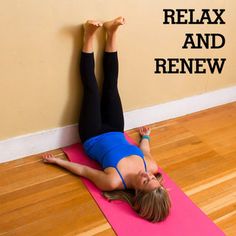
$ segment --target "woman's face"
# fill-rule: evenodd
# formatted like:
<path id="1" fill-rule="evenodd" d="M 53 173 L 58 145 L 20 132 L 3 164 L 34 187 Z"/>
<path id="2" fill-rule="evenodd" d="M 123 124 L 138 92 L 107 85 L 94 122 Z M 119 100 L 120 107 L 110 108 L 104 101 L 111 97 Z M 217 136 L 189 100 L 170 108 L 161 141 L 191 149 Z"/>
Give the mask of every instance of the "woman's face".
<path id="1" fill-rule="evenodd" d="M 136 189 L 139 190 L 146 191 L 148 192 L 154 190 L 156 188 L 160 187 L 161 185 L 160 183 L 154 175 L 149 172 L 141 171 L 137 174 L 136 183 Z"/>

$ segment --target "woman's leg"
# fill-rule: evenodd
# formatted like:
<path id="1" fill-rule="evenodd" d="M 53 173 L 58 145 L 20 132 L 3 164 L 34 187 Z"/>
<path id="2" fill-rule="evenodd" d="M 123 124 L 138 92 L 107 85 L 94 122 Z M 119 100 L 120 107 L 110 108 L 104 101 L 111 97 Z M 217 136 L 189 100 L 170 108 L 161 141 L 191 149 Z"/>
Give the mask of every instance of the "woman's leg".
<path id="1" fill-rule="evenodd" d="M 101 106 L 102 120 L 103 124 L 106 124 L 112 127 L 113 130 L 123 132 L 124 130 L 124 122 L 123 111 L 121 102 L 117 86 L 118 78 L 118 60 L 116 44 L 116 38 L 117 30 L 119 26 L 125 23 L 124 17 L 119 17 L 114 20 L 103 23 L 106 30 L 107 36 L 106 44 L 105 49 L 103 61 L 104 75 L 103 90 L 101 102 Z"/>
<path id="2" fill-rule="evenodd" d="M 100 97 L 97 82 L 95 76 L 94 69 L 95 65 L 94 61 L 93 44 L 94 33 L 102 24 L 101 22 L 93 21 L 88 21 L 84 26 L 84 42 L 82 51 L 81 55 L 80 68 L 81 78 L 83 85 L 83 92 L 84 92 L 80 114 L 79 123 L 79 132 L 82 143 L 87 139 L 98 134 L 102 124 L 100 106 Z"/>

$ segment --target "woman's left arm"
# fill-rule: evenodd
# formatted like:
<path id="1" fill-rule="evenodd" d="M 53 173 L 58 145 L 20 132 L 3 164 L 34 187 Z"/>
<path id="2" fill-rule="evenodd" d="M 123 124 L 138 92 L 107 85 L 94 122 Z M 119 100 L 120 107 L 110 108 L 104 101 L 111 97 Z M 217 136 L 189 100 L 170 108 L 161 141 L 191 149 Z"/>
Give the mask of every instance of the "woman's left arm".
<path id="1" fill-rule="evenodd" d="M 76 163 L 75 163 L 57 158 L 53 157 L 55 161 L 51 162 L 51 160 L 50 163 L 56 164 L 64 168 L 77 175 L 82 176 L 88 179 L 94 183 L 98 188 L 104 191 L 110 191 L 115 189 L 116 188 L 116 184 L 112 177 L 112 176 L 109 175 L 102 171 L 94 169 L 90 167 Z M 47 158 L 43 157 L 44 159 L 45 160 Z M 48 161 L 46 161 L 46 162 L 50 162 Z"/>
<path id="2" fill-rule="evenodd" d="M 149 168 L 153 174 L 156 174 L 158 171 L 158 166 L 156 162 L 152 156 L 150 150 L 150 142 L 149 144 L 151 129 L 149 127 L 145 126 L 144 126 L 140 128 L 139 127 L 139 132 L 142 138 L 141 139 L 139 147 L 143 152 L 145 156 L 145 160 L 147 161 Z M 143 136 L 148 136 L 145 138 L 143 138 Z"/>
<path id="3" fill-rule="evenodd" d="M 149 144 L 151 129 L 149 127 L 145 126 L 144 126 L 140 128 L 139 129 L 139 133 L 141 137 L 141 140 L 139 146 L 140 148 L 143 152 L 145 156 L 151 156 L 150 149 L 150 144 Z M 148 138 L 143 138 L 145 136 Z"/>

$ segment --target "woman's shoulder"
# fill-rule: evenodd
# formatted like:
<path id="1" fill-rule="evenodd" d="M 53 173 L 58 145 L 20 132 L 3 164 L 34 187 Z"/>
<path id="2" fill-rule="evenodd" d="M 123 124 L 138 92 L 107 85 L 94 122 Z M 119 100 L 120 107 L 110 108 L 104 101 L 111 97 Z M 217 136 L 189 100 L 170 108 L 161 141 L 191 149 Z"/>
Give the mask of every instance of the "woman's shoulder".
<path id="1" fill-rule="evenodd" d="M 123 187 L 124 189 L 122 181 L 117 171 L 114 167 L 109 167 L 104 170 L 104 171 L 107 175 L 111 184 L 112 184 L 114 190 L 121 189 L 122 191 Z"/>
<path id="2" fill-rule="evenodd" d="M 148 171 L 152 172 L 152 174 L 156 174 L 158 171 L 158 167 L 157 163 L 154 159 L 150 153 L 149 154 L 145 154 L 144 157 L 144 158 L 146 162 Z"/>

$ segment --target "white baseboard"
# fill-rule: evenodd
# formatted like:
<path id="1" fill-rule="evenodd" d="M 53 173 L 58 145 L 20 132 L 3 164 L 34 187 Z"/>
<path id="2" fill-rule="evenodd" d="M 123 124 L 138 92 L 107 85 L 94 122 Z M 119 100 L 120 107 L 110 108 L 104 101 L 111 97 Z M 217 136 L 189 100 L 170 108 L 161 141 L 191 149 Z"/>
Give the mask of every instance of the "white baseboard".
<path id="1" fill-rule="evenodd" d="M 139 109 L 127 112 L 124 113 L 125 125 L 125 130 L 127 130 L 144 125 L 153 123 L 178 117 L 224 104 L 236 101 L 236 86 L 202 94 L 177 100 L 154 106 Z M 43 131 L 42 131 L 12 138 L 6 140 L 0 141 L 0 163 L 18 159 L 27 156 L 63 147 L 78 142 L 79 138 L 77 124 Z"/>

